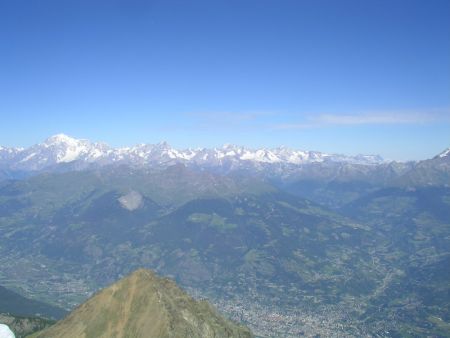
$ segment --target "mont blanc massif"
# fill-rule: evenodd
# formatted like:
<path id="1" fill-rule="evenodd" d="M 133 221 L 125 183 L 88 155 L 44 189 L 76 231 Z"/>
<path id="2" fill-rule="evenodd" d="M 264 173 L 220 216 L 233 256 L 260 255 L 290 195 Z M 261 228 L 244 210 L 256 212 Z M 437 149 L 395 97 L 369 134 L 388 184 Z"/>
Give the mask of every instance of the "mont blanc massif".
<path id="1" fill-rule="evenodd" d="M 252 149 L 231 145 L 210 149 L 175 149 L 166 143 L 119 148 L 59 134 L 28 148 L 0 148 L 0 322 L 8 325 L 19 337 L 145 337 L 140 330 L 164 337 L 301 337 L 450 337 L 450 149 L 422 161 L 398 162 L 371 155 L 350 156 L 284 148 Z"/>

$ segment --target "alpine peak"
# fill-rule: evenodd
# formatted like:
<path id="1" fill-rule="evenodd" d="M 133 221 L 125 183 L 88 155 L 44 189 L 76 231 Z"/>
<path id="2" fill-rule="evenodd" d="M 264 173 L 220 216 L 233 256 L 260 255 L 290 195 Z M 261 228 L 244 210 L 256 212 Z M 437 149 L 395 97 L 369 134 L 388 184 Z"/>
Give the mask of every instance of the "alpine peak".
<path id="1" fill-rule="evenodd" d="M 440 158 L 449 157 L 450 155 L 450 147 L 449 147 L 438 155 L 436 156 Z"/>

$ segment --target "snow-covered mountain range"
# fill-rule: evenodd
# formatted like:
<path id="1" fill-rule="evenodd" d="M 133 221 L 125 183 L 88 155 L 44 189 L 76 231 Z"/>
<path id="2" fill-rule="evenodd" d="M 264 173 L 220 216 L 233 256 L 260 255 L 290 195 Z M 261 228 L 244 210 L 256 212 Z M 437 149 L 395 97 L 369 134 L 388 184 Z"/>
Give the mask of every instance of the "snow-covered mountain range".
<path id="1" fill-rule="evenodd" d="M 72 163 L 80 166 L 93 164 L 102 165 L 114 164 L 147 165 L 169 165 L 179 163 L 208 167 L 221 166 L 259 165 L 279 164 L 300 165 L 309 163 L 340 162 L 355 164 L 373 165 L 385 162 L 379 155 L 365 155 L 349 156 L 337 154 L 330 154 L 314 151 L 306 151 L 290 149 L 285 147 L 280 147 L 272 149 L 250 149 L 245 147 L 226 144 L 220 148 L 175 149 L 165 142 L 154 144 L 141 144 L 131 147 L 113 148 L 104 143 L 91 142 L 87 140 L 76 139 L 63 134 L 59 134 L 48 138 L 43 142 L 27 148 L 14 148 L 0 147 L 0 167 L 15 170 L 35 171 L 65 163 Z"/>

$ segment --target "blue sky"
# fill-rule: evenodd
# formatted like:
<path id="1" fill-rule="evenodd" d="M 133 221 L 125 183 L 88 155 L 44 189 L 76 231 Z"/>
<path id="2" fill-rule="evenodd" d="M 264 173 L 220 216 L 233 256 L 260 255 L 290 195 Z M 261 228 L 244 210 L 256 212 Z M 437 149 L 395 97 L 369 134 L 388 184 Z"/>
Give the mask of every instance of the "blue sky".
<path id="1" fill-rule="evenodd" d="M 234 143 L 253 147 L 286 145 L 295 148 L 352 154 L 375 153 L 394 159 L 422 159 L 432 156 L 450 146 L 450 1 L 446 0 L 307 0 L 172 1 L 114 0 L 38 1 L 0 0 L 0 144 L 27 146 L 60 132 L 76 137 L 106 142 L 114 146 L 167 141 L 176 147 L 218 146 L 224 143 Z"/>

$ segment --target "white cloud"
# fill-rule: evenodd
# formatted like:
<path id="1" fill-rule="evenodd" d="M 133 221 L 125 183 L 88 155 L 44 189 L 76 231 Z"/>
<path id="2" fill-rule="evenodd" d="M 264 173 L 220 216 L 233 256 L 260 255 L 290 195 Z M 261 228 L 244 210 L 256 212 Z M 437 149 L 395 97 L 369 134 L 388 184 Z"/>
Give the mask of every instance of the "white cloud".
<path id="1" fill-rule="evenodd" d="M 397 112 L 381 112 L 354 114 L 321 114 L 308 116 L 303 122 L 279 124 L 273 127 L 277 129 L 300 129 L 315 128 L 327 126 L 346 125 L 365 125 L 398 124 L 419 124 L 437 122 L 441 121 L 446 122 L 450 122 L 450 115 L 448 111 L 439 113 L 433 112 Z"/>

